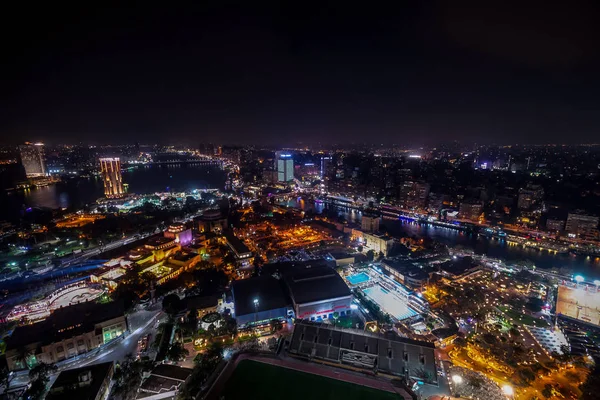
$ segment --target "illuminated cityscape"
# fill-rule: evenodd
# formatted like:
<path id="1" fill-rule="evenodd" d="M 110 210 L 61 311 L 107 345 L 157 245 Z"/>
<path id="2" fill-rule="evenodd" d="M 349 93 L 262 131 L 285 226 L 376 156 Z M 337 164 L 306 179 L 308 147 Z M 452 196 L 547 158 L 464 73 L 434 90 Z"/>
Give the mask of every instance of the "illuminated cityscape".
<path id="1" fill-rule="evenodd" d="M 193 400 L 356 400 L 600 400 L 600 163 L 598 82 L 597 5 L 577 5 L 439 4 L 285 4 L 264 8 L 259 4 L 199 4 L 189 5 L 106 7 L 12 4 L 5 22 L 12 40 L 4 46 L 7 110 L 0 124 L 0 399 Z"/>

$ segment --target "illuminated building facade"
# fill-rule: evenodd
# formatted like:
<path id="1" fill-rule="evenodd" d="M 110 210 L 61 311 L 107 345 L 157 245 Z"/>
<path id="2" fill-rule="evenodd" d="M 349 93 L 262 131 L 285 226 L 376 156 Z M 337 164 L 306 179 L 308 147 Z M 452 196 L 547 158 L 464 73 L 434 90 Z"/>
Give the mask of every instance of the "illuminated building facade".
<path id="1" fill-rule="evenodd" d="M 46 171 L 44 157 L 44 145 L 41 143 L 34 143 L 26 142 L 25 144 L 19 146 L 21 161 L 26 173 L 27 178 L 46 176 Z"/>
<path id="2" fill-rule="evenodd" d="M 175 242 L 181 245 L 185 245 L 189 244 L 192 240 L 192 230 L 186 227 L 182 224 L 171 224 L 168 228 L 164 233 L 164 237 L 169 238 L 175 239 Z"/>
<path id="3" fill-rule="evenodd" d="M 294 180 L 294 162 L 291 154 L 283 152 L 276 152 L 275 168 L 277 175 L 277 182 L 288 182 Z"/>
<path id="4" fill-rule="evenodd" d="M 121 171 L 120 160 L 119 158 L 100 158 L 100 164 L 102 177 L 104 184 L 104 189 L 105 197 L 110 198 L 115 198 L 122 197 L 124 193 Z"/>

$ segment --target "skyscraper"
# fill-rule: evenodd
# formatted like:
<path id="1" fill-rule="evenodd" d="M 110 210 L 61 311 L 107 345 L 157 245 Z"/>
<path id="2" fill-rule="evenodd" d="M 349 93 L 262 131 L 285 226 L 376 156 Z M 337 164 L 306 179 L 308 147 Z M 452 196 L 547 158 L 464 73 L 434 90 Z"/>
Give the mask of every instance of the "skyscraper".
<path id="1" fill-rule="evenodd" d="M 105 197 L 110 198 L 114 198 L 123 197 L 124 192 L 121 173 L 120 160 L 119 158 L 100 158 L 100 162 L 101 172 L 104 184 L 104 189 Z"/>
<path id="2" fill-rule="evenodd" d="M 34 143 L 26 142 L 25 144 L 19 146 L 21 161 L 28 178 L 35 177 L 45 176 L 46 173 L 44 157 L 44 145 L 41 143 Z"/>
<path id="3" fill-rule="evenodd" d="M 324 180 L 329 174 L 329 173 L 332 157 L 328 156 L 322 156 L 320 162 L 320 172 L 321 180 Z"/>
<path id="4" fill-rule="evenodd" d="M 294 162 L 291 154 L 279 151 L 275 153 L 276 158 L 275 161 L 275 169 L 277 173 L 277 182 L 288 182 L 294 180 Z"/>

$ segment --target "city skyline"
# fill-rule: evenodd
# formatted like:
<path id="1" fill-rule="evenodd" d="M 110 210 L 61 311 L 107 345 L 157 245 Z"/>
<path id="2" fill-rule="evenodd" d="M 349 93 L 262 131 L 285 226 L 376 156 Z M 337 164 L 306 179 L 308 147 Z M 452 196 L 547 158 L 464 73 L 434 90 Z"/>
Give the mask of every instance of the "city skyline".
<path id="1" fill-rule="evenodd" d="M 92 399 L 265 400 L 407 400 L 483 399 L 488 400 L 597 400 L 600 392 L 600 71 L 600 3 L 432 2 L 409 3 L 203 2 L 184 4 L 9 3 L 3 7 L 0 126 L 0 398 L 38 400 Z"/>

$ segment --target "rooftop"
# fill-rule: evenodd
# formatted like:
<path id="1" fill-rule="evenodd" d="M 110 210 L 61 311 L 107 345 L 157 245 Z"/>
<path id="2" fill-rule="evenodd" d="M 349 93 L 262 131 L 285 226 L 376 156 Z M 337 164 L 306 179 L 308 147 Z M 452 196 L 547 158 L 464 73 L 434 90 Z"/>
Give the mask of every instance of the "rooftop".
<path id="1" fill-rule="evenodd" d="M 159 364 L 152 370 L 151 374 L 175 380 L 184 381 L 189 377 L 192 372 L 192 369 L 166 364 Z"/>
<path id="2" fill-rule="evenodd" d="M 250 253 L 250 249 L 238 238 L 232 233 L 228 231 L 225 235 L 227 241 L 230 246 L 237 254 L 237 255 L 241 255 L 246 253 Z"/>
<path id="3" fill-rule="evenodd" d="M 83 333 L 92 331 L 97 323 L 120 317 L 124 315 L 124 308 L 122 303 L 118 302 L 113 302 L 106 304 L 101 304 L 93 302 L 87 302 L 55 310 L 46 320 L 35 324 L 16 327 L 12 335 L 6 339 L 7 350 L 13 349 L 35 343 L 49 344 L 62 340 L 70 338 Z"/>
<path id="4" fill-rule="evenodd" d="M 382 263 L 404 275 L 409 277 L 413 279 L 426 279 L 430 276 L 426 271 L 420 268 L 411 262 L 407 260 L 402 260 L 384 259 Z"/>
<path id="5" fill-rule="evenodd" d="M 113 367 L 113 362 L 107 362 L 99 364 L 63 371 L 58 376 L 56 380 L 50 389 L 50 393 L 45 398 L 51 400 L 67 399 L 90 400 L 95 400 L 104 380 L 111 374 Z M 89 371 L 91 374 L 91 380 L 89 384 L 79 386 L 81 376 Z"/>
<path id="6" fill-rule="evenodd" d="M 316 267 L 306 266 L 304 267 L 298 267 L 290 269 L 284 274 L 284 279 L 295 304 L 303 304 L 318 301 L 349 296 L 351 295 L 350 290 L 338 273 L 334 269 L 327 267 Z"/>
<path id="7" fill-rule="evenodd" d="M 232 289 L 235 307 L 235 312 L 237 316 L 252 314 L 252 313 L 277 309 L 289 306 L 291 302 L 288 297 L 281 281 L 269 275 L 263 275 L 261 276 L 232 282 Z M 256 307 L 254 301 L 255 299 L 259 300 Z"/>
<path id="8" fill-rule="evenodd" d="M 146 245 L 152 247 L 156 247 L 168 244 L 171 242 L 175 243 L 173 238 L 162 237 L 160 236 L 158 237 L 152 238 L 147 241 Z"/>

